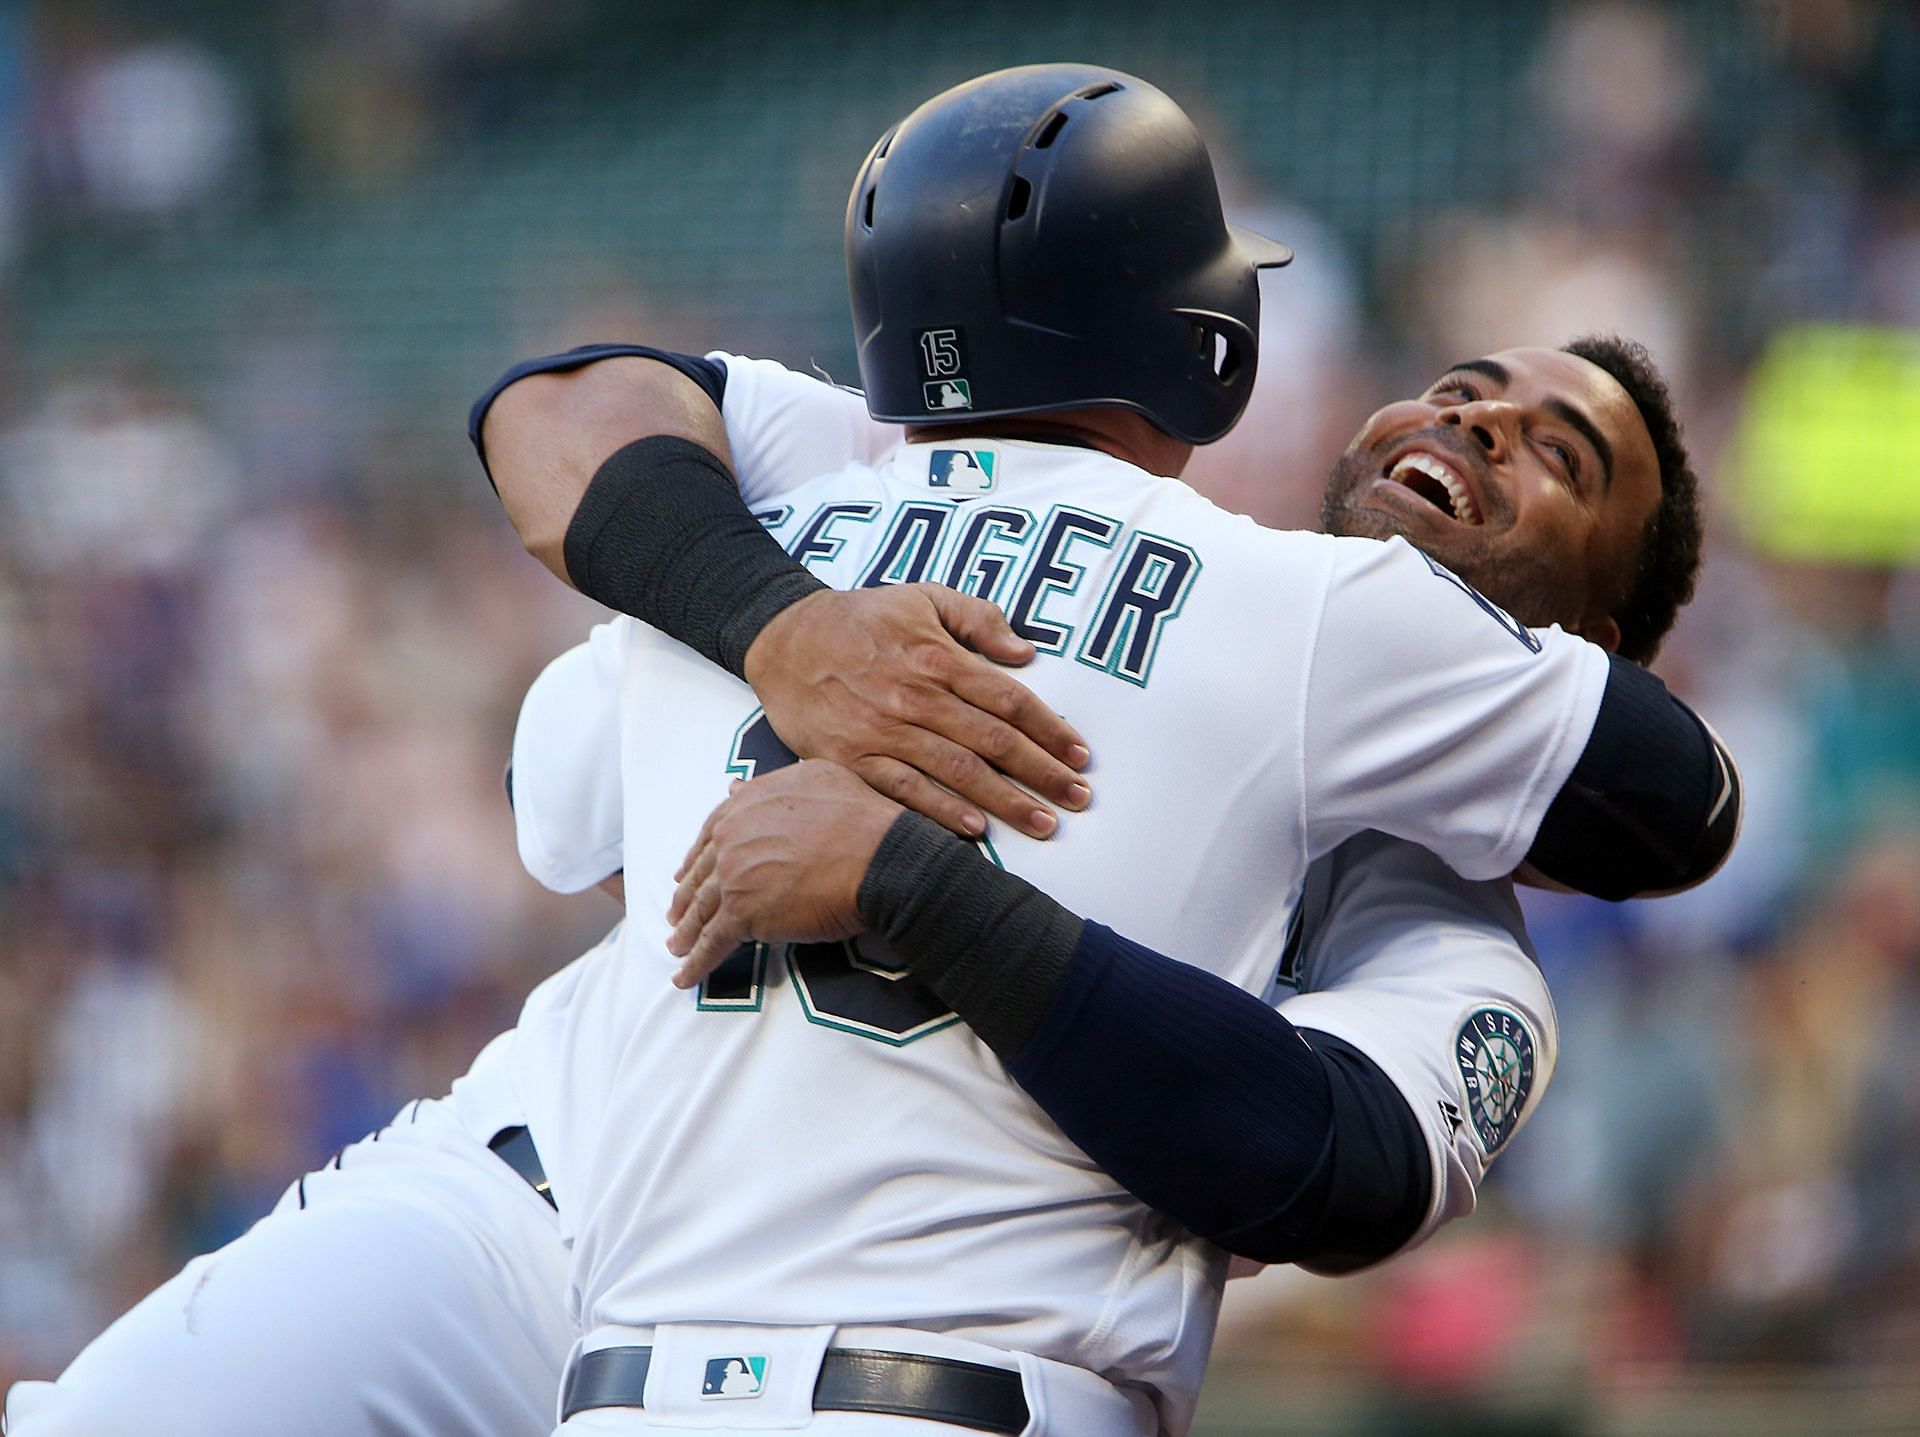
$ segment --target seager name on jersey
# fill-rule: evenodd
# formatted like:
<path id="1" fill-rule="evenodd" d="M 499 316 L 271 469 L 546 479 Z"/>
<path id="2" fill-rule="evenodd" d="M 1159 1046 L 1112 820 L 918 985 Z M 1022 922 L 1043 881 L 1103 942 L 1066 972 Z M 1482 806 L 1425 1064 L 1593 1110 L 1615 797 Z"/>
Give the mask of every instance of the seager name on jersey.
<path id="1" fill-rule="evenodd" d="M 1042 512 L 1005 503 L 926 500 L 902 504 L 885 517 L 886 529 L 857 585 L 862 587 L 932 581 L 991 600 L 1004 610 L 1013 629 L 1044 653 L 1072 655 L 1078 662 L 1141 687 L 1146 686 L 1160 641 L 1187 601 L 1203 567 L 1196 551 L 1181 542 L 1129 527 L 1111 516 L 1059 503 Z M 814 568 L 834 562 L 853 535 L 883 519 L 881 502 L 840 500 L 798 511 L 786 505 L 757 515 L 799 561 Z M 1077 622 L 1066 613 L 1071 599 L 1092 586 L 1101 593 L 1090 618 Z"/>

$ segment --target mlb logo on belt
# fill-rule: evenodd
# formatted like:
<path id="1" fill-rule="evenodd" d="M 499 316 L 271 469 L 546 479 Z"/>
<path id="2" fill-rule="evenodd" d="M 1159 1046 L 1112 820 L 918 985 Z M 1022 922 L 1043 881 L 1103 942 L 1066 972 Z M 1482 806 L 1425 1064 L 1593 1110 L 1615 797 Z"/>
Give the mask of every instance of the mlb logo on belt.
<path id="1" fill-rule="evenodd" d="M 981 494 L 993 490 L 998 456 L 992 449 L 934 448 L 929 457 L 928 481 L 930 488 L 947 490 L 957 494 Z"/>
<path id="2" fill-rule="evenodd" d="M 765 1355 L 736 1354 L 711 1357 L 706 1361 L 701 1397 L 707 1399 L 755 1398 L 762 1394 L 769 1358 Z"/>

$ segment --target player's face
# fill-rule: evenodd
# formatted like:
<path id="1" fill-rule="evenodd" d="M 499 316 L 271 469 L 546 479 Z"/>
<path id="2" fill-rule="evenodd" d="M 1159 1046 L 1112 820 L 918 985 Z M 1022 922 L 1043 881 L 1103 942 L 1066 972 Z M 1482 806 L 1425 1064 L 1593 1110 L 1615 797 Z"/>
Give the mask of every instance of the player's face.
<path id="1" fill-rule="evenodd" d="M 1384 538 L 1399 535 L 1435 557 L 1521 620 L 1532 625 L 1558 624 L 1613 649 L 1618 628 L 1611 615 L 1629 593 L 1644 530 L 1660 499 L 1659 470 L 1651 438 L 1628 393 L 1600 367 L 1559 350 L 1512 349 L 1447 370 L 1420 398 L 1389 405 L 1373 415 L 1333 468 L 1321 517 L 1328 532 Z"/>

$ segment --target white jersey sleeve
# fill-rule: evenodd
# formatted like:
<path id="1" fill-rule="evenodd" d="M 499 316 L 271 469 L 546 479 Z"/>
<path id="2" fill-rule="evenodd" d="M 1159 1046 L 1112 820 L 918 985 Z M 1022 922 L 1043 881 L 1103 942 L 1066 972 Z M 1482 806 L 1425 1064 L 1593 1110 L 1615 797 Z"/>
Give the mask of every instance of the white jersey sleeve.
<path id="1" fill-rule="evenodd" d="M 1428 1212 L 1408 1247 L 1421 1243 L 1444 1223 L 1471 1213 L 1485 1171 L 1538 1104 L 1556 1064 L 1558 1040 L 1556 1016 L 1509 880 L 1463 880 L 1424 848 L 1371 832 L 1350 840 L 1310 869 L 1300 907 L 1299 943 L 1282 968 L 1299 989 L 1277 1001 L 1277 1010 L 1298 1027 L 1322 1031 L 1356 1046 L 1386 1073 L 1406 1099 L 1427 1141 L 1434 1182 Z"/>
<path id="2" fill-rule="evenodd" d="M 544 670 L 525 696 L 514 736 L 508 781 L 520 857 L 528 872 L 545 887 L 564 894 L 584 891 L 621 869 L 624 838 L 619 736 L 619 693 L 628 617 L 594 627 L 588 641 L 562 654 Z"/>
<path id="3" fill-rule="evenodd" d="M 1322 854 L 1356 832 L 1378 828 L 1431 849 L 1466 878 L 1485 879 L 1511 874 L 1531 847 L 1545 812 L 1578 761 L 1597 715 L 1609 671 L 1606 652 L 1557 628 L 1530 631 L 1423 553 L 1398 540 L 1339 539 L 1315 640 L 1303 703 L 1303 783 L 1309 854 Z"/>
<path id="4" fill-rule="evenodd" d="M 776 505 L 781 495 L 805 482 L 856 463 L 870 465 L 903 443 L 904 431 L 898 426 L 881 424 L 869 416 L 863 396 L 816 377 L 792 371 L 774 361 L 746 358 L 716 351 L 706 357 L 724 365 L 727 374 L 722 411 L 741 494 L 751 508 L 762 510 Z"/>

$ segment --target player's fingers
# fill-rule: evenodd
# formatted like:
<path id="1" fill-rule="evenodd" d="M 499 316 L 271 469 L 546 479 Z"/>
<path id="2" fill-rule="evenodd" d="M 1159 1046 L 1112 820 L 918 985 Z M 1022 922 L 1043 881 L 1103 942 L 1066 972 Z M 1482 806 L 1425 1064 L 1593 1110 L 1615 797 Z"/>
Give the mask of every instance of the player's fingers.
<path id="1" fill-rule="evenodd" d="M 1081 775 L 1048 753 L 1011 724 L 957 696 L 943 693 L 931 702 L 923 726 L 975 756 L 1041 798 L 1073 810 L 1085 809 L 1091 801 L 1091 787 Z M 972 778 L 962 781 L 934 769 L 934 776 L 1003 818 L 996 802 Z M 1015 790 L 1003 781 L 992 792 L 1010 801 Z"/>
<path id="2" fill-rule="evenodd" d="M 1077 730 L 1027 686 L 1011 676 L 984 664 L 970 663 L 961 665 L 949 684 L 954 694 L 965 702 L 1006 722 L 1052 757 L 1071 769 L 1083 768 L 1090 760 L 1090 749 Z"/>
<path id="3" fill-rule="evenodd" d="M 686 912 L 694 896 L 711 877 L 717 858 L 717 849 L 710 841 L 703 844 L 679 877 L 674 895 L 667 913 L 668 922 L 677 925 Z"/>
<path id="4" fill-rule="evenodd" d="M 666 948 L 676 957 L 684 957 L 692 951 L 703 931 L 721 907 L 723 895 L 722 886 L 716 876 L 710 873 L 705 882 L 695 889 L 668 937 Z"/>
<path id="5" fill-rule="evenodd" d="M 746 925 L 733 921 L 730 915 L 722 911 L 701 933 L 699 938 L 683 959 L 672 980 L 676 988 L 687 989 L 697 985 L 732 952 L 748 940 Z"/>
<path id="6" fill-rule="evenodd" d="M 950 790 L 1030 836 L 1041 839 L 1049 837 L 1058 827 L 1058 816 L 1032 795 L 995 770 L 971 749 L 927 732 L 920 741 L 915 761 L 922 771 Z"/>
<path id="7" fill-rule="evenodd" d="M 856 761 L 852 766 L 854 772 L 878 793 L 922 814 L 963 838 L 977 838 L 986 831 L 986 818 L 974 805 L 943 788 L 911 765 L 893 758 L 875 755 Z"/>
<path id="8" fill-rule="evenodd" d="M 1033 797 L 997 773 L 971 751 L 924 729 L 901 735 L 897 755 L 911 764 L 912 776 L 898 780 L 900 791 L 888 794 L 897 801 L 914 808 L 966 837 L 977 837 L 982 830 L 957 827 L 947 819 L 957 799 L 969 809 L 979 809 L 1035 838 L 1047 838 L 1057 827 L 1058 817 Z"/>
<path id="9" fill-rule="evenodd" d="M 1016 633 L 999 607 L 987 600 L 964 594 L 943 585 L 927 583 L 919 586 L 932 602 L 943 626 L 960 642 L 997 662 L 1016 665 L 1026 664 L 1035 654 L 1034 645 Z"/>
<path id="10" fill-rule="evenodd" d="M 709 812 L 696 838 L 673 875 L 676 882 L 682 879 L 689 870 L 694 860 L 701 850 L 709 844 L 712 831 L 720 813 L 726 806 L 724 801 Z"/>

